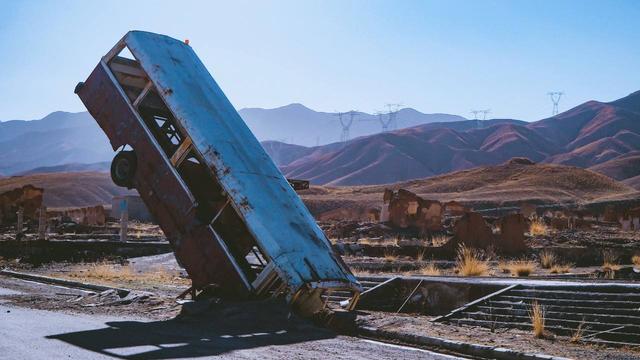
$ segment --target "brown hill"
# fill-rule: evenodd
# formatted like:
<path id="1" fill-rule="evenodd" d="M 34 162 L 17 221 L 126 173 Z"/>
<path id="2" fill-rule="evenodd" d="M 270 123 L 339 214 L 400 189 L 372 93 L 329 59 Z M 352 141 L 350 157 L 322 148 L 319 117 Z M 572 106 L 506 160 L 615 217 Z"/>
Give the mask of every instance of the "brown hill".
<path id="1" fill-rule="evenodd" d="M 90 206 L 102 204 L 106 205 L 110 205 L 113 197 L 117 195 L 127 194 L 132 193 L 124 189 L 113 184 L 108 173 L 96 172 L 77 172 L 75 173 L 59 173 L 39 174 L 24 176 L 19 176 L 0 178 L 0 193 L 29 184 L 45 189 L 44 198 L 45 205 L 49 207 L 77 207 Z"/>
<path id="2" fill-rule="evenodd" d="M 607 161 L 591 167 L 590 169 L 606 175 L 617 180 L 631 179 L 640 175 L 640 151 L 634 151 L 615 157 Z"/>
<path id="3" fill-rule="evenodd" d="M 513 157 L 526 157 L 535 161 L 585 167 L 594 167 L 635 151 L 640 151 L 640 91 L 619 100 L 608 103 L 590 101 L 556 116 L 531 123 L 512 121 L 499 121 L 487 122 L 467 121 L 442 124 L 429 124 L 355 139 L 339 147 L 317 147 L 310 151 L 297 148 L 291 162 L 281 161 L 283 172 L 289 177 L 310 179 L 314 184 L 339 185 L 355 185 L 378 184 L 422 178 L 475 167 L 499 164 Z M 626 167 L 617 173 L 633 174 L 632 170 L 626 168 L 634 164 L 627 161 L 620 161 L 601 168 L 604 173 L 611 173 L 611 167 L 619 166 Z"/>
<path id="4" fill-rule="evenodd" d="M 509 161 L 501 165 L 476 168 L 428 178 L 386 185 L 333 187 L 323 186 L 315 187 L 303 193 L 302 197 L 316 209 L 327 211 L 343 206 L 354 207 L 381 206 L 384 188 L 398 189 L 402 188 L 413 192 L 425 198 L 443 201 L 457 200 L 474 206 L 487 207 L 516 205 L 524 200 L 540 204 L 581 203 L 640 197 L 640 193 L 634 189 L 610 178 L 592 171 L 570 166 L 551 164 L 528 164 L 523 161 Z"/>

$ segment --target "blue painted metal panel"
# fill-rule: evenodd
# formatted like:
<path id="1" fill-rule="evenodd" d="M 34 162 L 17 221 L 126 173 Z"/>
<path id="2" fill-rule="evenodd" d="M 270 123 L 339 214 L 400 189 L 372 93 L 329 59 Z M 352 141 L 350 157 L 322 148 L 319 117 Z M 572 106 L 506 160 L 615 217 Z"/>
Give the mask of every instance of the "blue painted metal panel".
<path id="1" fill-rule="evenodd" d="M 256 139 L 190 46 L 182 42 L 166 36 L 145 32 L 131 31 L 122 39 L 145 71 L 179 124 L 193 140 L 194 146 L 230 197 L 233 205 L 243 219 L 248 229 L 263 250 L 273 261 L 281 278 L 294 290 L 306 283 L 333 280 L 359 289 L 355 278 L 341 261 L 333 254 L 328 240 L 305 206 Z"/>

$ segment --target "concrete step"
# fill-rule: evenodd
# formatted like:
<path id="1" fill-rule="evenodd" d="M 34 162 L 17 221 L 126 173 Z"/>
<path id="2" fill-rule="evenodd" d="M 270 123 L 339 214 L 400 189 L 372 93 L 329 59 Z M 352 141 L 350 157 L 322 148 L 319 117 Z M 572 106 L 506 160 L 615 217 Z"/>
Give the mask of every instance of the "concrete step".
<path id="1" fill-rule="evenodd" d="M 612 323 L 627 323 L 636 325 L 640 325 L 640 316 L 616 315 L 611 315 L 607 309 L 600 310 L 602 313 L 582 312 L 576 312 L 572 308 L 563 307 L 559 309 L 561 311 L 554 311 L 545 307 L 545 315 L 550 318 L 574 320 L 580 321 L 583 320 L 591 322 Z M 477 311 L 487 314 L 504 315 L 527 316 L 529 315 L 530 308 L 523 308 L 519 309 L 513 308 L 499 308 L 483 305 L 477 307 Z M 636 315 L 640 315 L 640 311 L 634 310 Z"/>
<path id="2" fill-rule="evenodd" d="M 620 308 L 629 309 L 638 308 L 638 302 L 624 301 L 598 300 L 583 300 L 561 299 L 550 299 L 533 296 L 513 296 L 507 293 L 507 295 L 503 294 L 496 298 L 497 301 L 507 301 L 516 302 L 520 301 L 530 303 L 535 300 L 542 305 L 576 306 L 599 308 Z"/>
<path id="3" fill-rule="evenodd" d="M 631 324 L 625 321 L 623 322 L 612 322 L 608 323 L 577 320 L 573 320 L 562 318 L 556 318 L 549 314 L 545 314 L 545 324 L 548 326 L 560 326 L 565 328 L 576 329 L 582 324 L 583 327 L 587 327 L 591 330 L 596 331 L 604 331 L 619 327 L 624 326 L 623 331 L 640 335 L 640 325 L 635 324 Z M 531 321 L 529 315 L 508 315 L 490 314 L 482 312 L 469 312 L 464 314 L 467 319 L 483 320 L 492 321 L 497 321 L 503 323 L 526 323 Z"/>
<path id="4" fill-rule="evenodd" d="M 551 305 L 544 305 L 546 311 L 550 311 L 576 313 L 591 313 L 595 312 L 600 313 L 605 313 L 610 315 L 633 316 L 640 316 L 640 311 L 635 308 L 631 309 L 607 308 L 599 308 L 575 306 Z M 529 303 L 520 301 L 516 302 L 508 301 L 496 301 L 490 300 L 482 304 L 482 306 L 491 307 L 495 309 L 506 309 L 529 310 L 531 307 Z"/>
<path id="5" fill-rule="evenodd" d="M 533 289 L 512 289 L 508 294 L 513 296 L 532 297 L 552 299 L 590 300 L 619 301 L 633 301 L 640 302 L 640 293 L 621 293 L 593 292 L 587 291 L 555 290 Z"/>

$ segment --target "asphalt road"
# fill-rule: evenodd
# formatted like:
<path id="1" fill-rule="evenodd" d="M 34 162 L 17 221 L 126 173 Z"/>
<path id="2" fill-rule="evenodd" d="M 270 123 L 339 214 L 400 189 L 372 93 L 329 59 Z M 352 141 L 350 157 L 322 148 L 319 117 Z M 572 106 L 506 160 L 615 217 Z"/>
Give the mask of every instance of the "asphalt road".
<path id="1" fill-rule="evenodd" d="M 87 314 L 70 314 L 15 306 L 2 295 L 16 294 L 14 290 L 0 287 L 0 359 L 178 359 L 212 357 L 231 359 L 425 359 L 449 360 L 457 358 L 422 350 L 392 345 L 345 336 L 338 336 L 328 331 L 310 326 L 288 328 L 279 324 L 262 325 L 259 317 L 254 325 L 251 320 L 232 326 L 224 322 L 206 321 L 202 319 L 182 320 L 176 319 L 159 321 Z"/>

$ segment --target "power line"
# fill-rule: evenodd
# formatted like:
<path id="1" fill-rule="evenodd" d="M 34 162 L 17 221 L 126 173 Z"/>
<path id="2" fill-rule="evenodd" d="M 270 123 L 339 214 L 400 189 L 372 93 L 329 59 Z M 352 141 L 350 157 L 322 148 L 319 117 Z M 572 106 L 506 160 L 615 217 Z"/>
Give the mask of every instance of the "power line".
<path id="1" fill-rule="evenodd" d="M 390 130 L 396 130 L 397 128 L 397 115 L 402 104 L 398 104 L 391 103 L 387 104 L 386 104 L 388 111 L 387 115 L 388 117 L 387 131 Z M 383 125 L 383 132 L 385 131 Z"/>
<path id="2" fill-rule="evenodd" d="M 558 106 L 561 98 L 564 93 L 561 91 L 557 91 L 553 92 L 547 92 L 550 97 L 553 104 L 552 116 L 557 115 L 559 112 Z"/>
<path id="3" fill-rule="evenodd" d="M 353 123 L 354 117 L 356 117 L 358 114 L 356 110 L 352 110 L 348 112 L 337 112 L 334 116 L 338 116 L 339 120 L 342 130 L 340 140 L 342 143 L 349 141 L 350 137 L 350 128 Z M 344 116 L 348 114 L 348 117 Z"/>
<path id="4" fill-rule="evenodd" d="M 486 120 L 487 119 L 487 115 L 492 111 L 489 109 L 483 109 L 485 110 L 481 110 L 478 112 L 482 113 L 482 120 Z"/>

